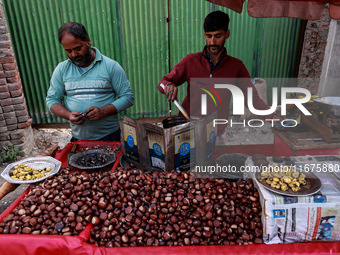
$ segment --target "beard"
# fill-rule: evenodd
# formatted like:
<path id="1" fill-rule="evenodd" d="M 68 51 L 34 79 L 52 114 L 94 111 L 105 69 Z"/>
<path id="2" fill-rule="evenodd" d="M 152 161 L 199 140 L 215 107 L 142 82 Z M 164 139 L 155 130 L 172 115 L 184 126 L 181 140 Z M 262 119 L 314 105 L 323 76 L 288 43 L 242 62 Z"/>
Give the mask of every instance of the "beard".
<path id="1" fill-rule="evenodd" d="M 211 45 L 207 47 L 210 54 L 214 55 L 218 55 L 223 49 L 223 46 L 217 45 Z M 216 48 L 212 50 L 211 48 L 212 48 L 214 47 Z"/>
<path id="2" fill-rule="evenodd" d="M 70 58 L 71 62 L 76 65 L 80 67 L 82 67 L 89 63 L 92 60 L 93 56 L 93 52 L 91 47 L 90 46 L 86 46 L 86 51 L 84 55 L 82 55 L 72 58 Z"/>

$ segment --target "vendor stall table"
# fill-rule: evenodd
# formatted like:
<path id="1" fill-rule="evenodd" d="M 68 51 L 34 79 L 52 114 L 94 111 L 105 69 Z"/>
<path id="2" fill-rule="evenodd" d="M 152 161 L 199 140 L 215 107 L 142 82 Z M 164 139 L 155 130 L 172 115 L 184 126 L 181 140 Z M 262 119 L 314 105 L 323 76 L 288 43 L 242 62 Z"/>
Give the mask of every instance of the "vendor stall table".
<path id="1" fill-rule="evenodd" d="M 0 235 L 0 255 L 15 254 L 70 254 L 74 255 L 81 254 L 92 254 L 96 255 L 109 254 L 202 254 L 340 254 L 340 242 L 322 243 L 308 243 L 280 244 L 270 245 L 262 244 L 246 245 L 242 246 L 236 245 L 227 246 L 223 245 L 219 246 L 181 246 L 171 247 L 167 246 L 153 247 L 135 247 L 113 248 L 98 247 L 87 243 L 92 227 L 90 223 L 78 236 L 35 235 L 26 235 L 6 234 Z M 115 143 L 91 141 L 78 141 L 79 147 L 91 147 L 95 145 L 110 146 L 115 149 L 119 147 L 121 143 Z M 67 167 L 67 156 L 74 143 L 70 143 L 62 150 L 57 152 L 55 158 L 62 161 L 64 167 Z M 23 197 L 30 191 L 26 190 L 4 213 L 0 215 L 0 221 L 18 205 Z M 118 167 L 120 152 L 116 161 L 113 167 Z"/>
<path id="2" fill-rule="evenodd" d="M 252 155 L 258 153 L 260 153 L 266 156 L 273 156 L 274 150 L 274 144 L 253 144 L 249 145 L 233 145 L 215 146 L 215 153 L 214 157 L 216 158 L 221 155 L 223 154 L 230 153 L 240 153 L 248 155 Z"/>
<path id="3" fill-rule="evenodd" d="M 287 156 L 292 156 L 315 155 L 340 155 L 340 143 L 338 142 L 328 143 L 323 140 L 319 140 L 320 136 L 314 132 L 295 133 L 275 131 L 274 144 L 274 155 Z"/>

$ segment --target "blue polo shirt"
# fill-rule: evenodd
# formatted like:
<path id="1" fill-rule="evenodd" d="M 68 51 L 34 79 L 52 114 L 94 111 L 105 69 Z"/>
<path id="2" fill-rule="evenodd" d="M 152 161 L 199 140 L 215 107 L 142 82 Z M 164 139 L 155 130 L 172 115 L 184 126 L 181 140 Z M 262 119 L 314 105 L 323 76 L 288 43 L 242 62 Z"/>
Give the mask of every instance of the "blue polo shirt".
<path id="1" fill-rule="evenodd" d="M 100 108 L 110 104 L 114 105 L 119 113 L 133 105 L 134 99 L 130 84 L 122 67 L 115 61 L 101 54 L 98 49 L 94 48 L 96 52 L 96 56 L 94 61 L 85 71 L 81 68 L 73 64 L 69 59 L 58 64 L 53 73 L 50 83 L 50 87 L 47 93 L 46 101 L 49 111 L 55 103 L 65 104 L 66 110 L 84 112 L 91 106 L 96 106 Z M 117 115 L 111 115 L 99 120 L 90 120 L 86 119 L 82 125 L 77 125 L 70 123 L 73 137 L 78 139 L 97 140 L 120 129 Z"/>

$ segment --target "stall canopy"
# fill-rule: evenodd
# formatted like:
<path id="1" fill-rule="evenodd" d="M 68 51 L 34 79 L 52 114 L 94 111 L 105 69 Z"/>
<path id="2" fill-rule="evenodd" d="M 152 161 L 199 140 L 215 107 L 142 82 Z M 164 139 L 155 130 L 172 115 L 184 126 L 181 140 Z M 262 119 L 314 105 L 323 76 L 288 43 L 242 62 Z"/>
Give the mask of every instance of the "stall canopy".
<path id="1" fill-rule="evenodd" d="M 310 20 L 316 20 L 320 19 L 321 15 L 326 4 L 329 3 L 329 7 L 330 17 L 333 19 L 340 19 L 340 1 L 338 0 L 280 0 L 248 0 L 247 8 L 248 14 L 252 17 L 260 18 L 273 17 L 287 17 L 303 19 Z M 245 0 L 206 0 L 208 1 L 228 8 L 239 13 L 243 12 L 242 11 Z"/>

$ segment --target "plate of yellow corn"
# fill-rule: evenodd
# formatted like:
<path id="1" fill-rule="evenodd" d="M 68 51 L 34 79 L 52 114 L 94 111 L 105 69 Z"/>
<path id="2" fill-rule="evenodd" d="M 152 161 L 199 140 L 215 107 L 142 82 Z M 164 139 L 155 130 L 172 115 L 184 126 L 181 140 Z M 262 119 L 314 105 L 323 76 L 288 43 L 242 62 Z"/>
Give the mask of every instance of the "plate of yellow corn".
<path id="1" fill-rule="evenodd" d="M 318 177 L 313 174 L 314 173 L 304 171 L 294 166 L 280 166 L 278 167 L 269 167 L 260 171 L 256 173 L 256 178 L 262 186 L 273 192 L 283 195 L 292 196 L 306 196 L 311 195 L 318 192 L 321 188 L 321 183 Z"/>
<path id="2" fill-rule="evenodd" d="M 33 183 L 41 181 L 57 173 L 60 168 L 62 163 L 52 157 L 47 156 L 45 157 L 34 157 L 28 158 L 9 164 L 4 170 L 1 175 L 6 181 L 17 184 L 28 183 Z"/>

